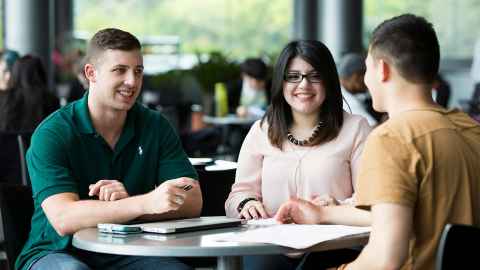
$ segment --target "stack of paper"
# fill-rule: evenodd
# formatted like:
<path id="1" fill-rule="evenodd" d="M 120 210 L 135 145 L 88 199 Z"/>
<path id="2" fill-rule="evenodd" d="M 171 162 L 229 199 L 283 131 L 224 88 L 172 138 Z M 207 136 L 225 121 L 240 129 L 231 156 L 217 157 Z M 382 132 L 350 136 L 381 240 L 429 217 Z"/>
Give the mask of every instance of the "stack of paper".
<path id="1" fill-rule="evenodd" d="M 271 220 L 260 220 L 258 221 L 249 222 L 249 225 L 255 225 L 260 227 L 242 232 L 226 235 L 225 237 L 217 239 L 217 241 L 242 242 L 265 243 L 269 243 L 297 249 L 303 249 L 308 248 L 322 242 L 347 236 L 365 233 L 371 231 L 371 227 L 344 226 L 342 225 L 312 225 L 284 224 L 280 225 Z"/>

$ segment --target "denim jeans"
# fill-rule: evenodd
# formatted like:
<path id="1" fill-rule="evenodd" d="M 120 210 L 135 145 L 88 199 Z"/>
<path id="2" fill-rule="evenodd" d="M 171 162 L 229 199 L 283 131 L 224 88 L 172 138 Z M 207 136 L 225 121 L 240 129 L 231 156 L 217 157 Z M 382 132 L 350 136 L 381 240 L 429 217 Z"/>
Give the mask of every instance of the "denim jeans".
<path id="1" fill-rule="evenodd" d="M 115 255 L 82 251 L 74 248 L 74 251 L 69 253 L 63 252 L 54 252 L 42 257 L 32 264 L 30 270 L 45 270 L 49 269 L 68 270 L 90 270 L 99 269 L 112 270 L 116 269 L 135 270 L 145 269 L 186 270 L 193 270 L 193 268 L 185 264 L 177 258 L 167 257 L 128 256 Z"/>
<path id="2" fill-rule="evenodd" d="M 284 255 L 253 255 L 243 257 L 244 269 L 249 270 L 270 270 L 268 269 L 277 270 L 320 270 L 338 266 L 344 263 L 348 263 L 356 259 L 362 249 L 340 249 L 338 250 L 332 250 L 328 251 L 307 253 L 299 258 L 291 258 Z"/>
<path id="3" fill-rule="evenodd" d="M 284 255 L 250 255 L 248 256 L 244 256 L 243 259 L 244 269 L 247 270 L 295 270 L 302 260 L 302 257 L 298 258 L 290 258 Z"/>

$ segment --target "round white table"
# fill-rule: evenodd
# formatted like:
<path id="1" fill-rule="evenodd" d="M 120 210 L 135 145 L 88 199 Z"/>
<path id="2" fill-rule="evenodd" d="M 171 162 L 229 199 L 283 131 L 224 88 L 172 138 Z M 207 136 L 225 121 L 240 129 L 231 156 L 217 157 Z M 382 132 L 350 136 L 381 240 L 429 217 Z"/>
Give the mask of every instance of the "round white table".
<path id="1" fill-rule="evenodd" d="M 217 269 L 222 270 L 237 270 L 242 269 L 242 255 L 280 254 L 294 252 L 321 251 L 353 247 L 367 244 L 368 238 L 368 234 L 355 235 L 320 243 L 306 250 L 299 250 L 270 244 L 227 242 L 220 242 L 213 240 L 219 237 L 219 234 L 237 232 L 248 230 L 247 226 L 240 227 L 198 231 L 186 233 L 166 235 L 144 233 L 140 234 L 121 235 L 101 233 L 95 228 L 83 229 L 73 235 L 73 246 L 77 248 L 94 252 L 122 255 L 151 256 L 182 257 L 217 257 Z"/>

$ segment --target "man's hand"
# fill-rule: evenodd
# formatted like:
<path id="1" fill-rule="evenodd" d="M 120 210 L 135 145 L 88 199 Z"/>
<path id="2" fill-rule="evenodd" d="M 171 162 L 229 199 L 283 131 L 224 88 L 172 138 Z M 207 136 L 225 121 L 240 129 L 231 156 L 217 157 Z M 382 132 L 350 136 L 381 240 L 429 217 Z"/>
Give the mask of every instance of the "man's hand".
<path id="1" fill-rule="evenodd" d="M 149 193 L 147 195 L 147 199 L 144 208 L 146 214 L 161 214 L 170 212 L 178 210 L 184 203 L 187 197 L 192 192 L 191 190 L 200 188 L 198 182 L 193 179 L 185 177 L 175 179 L 166 181 Z"/>
<path id="2" fill-rule="evenodd" d="M 321 213 L 322 207 L 314 204 L 311 202 L 296 198 L 292 198 L 288 200 L 288 201 L 281 205 L 275 216 L 275 218 L 278 222 L 283 223 L 311 224 L 316 224 L 320 223 L 321 217 Z"/>
<path id="3" fill-rule="evenodd" d="M 116 180 L 101 180 L 96 183 L 89 186 L 89 196 L 98 196 L 99 200 L 104 201 L 113 201 L 118 200 L 129 197 L 129 195 L 126 190 L 124 186 L 120 181 Z"/>
<path id="4" fill-rule="evenodd" d="M 248 220 L 252 219 L 265 218 L 269 218 L 268 214 L 266 212 L 262 203 L 256 200 L 251 200 L 246 203 L 243 208 L 239 214 L 239 218 L 244 218 Z"/>

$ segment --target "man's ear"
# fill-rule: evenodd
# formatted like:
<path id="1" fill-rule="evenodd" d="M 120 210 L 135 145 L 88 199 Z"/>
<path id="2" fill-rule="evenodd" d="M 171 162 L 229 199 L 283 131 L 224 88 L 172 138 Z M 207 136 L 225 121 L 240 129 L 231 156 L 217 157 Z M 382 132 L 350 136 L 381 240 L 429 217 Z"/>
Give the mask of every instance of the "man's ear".
<path id="1" fill-rule="evenodd" d="M 96 82 L 96 71 L 94 66 L 92 65 L 94 64 L 86 63 L 84 67 L 84 72 L 85 76 L 89 82 Z"/>
<path id="2" fill-rule="evenodd" d="M 379 75 L 381 82 L 384 82 L 390 79 L 391 73 L 391 67 L 388 62 L 387 63 L 384 59 L 380 59 L 378 64 L 379 66 L 378 70 L 379 72 L 378 76 Z"/>

